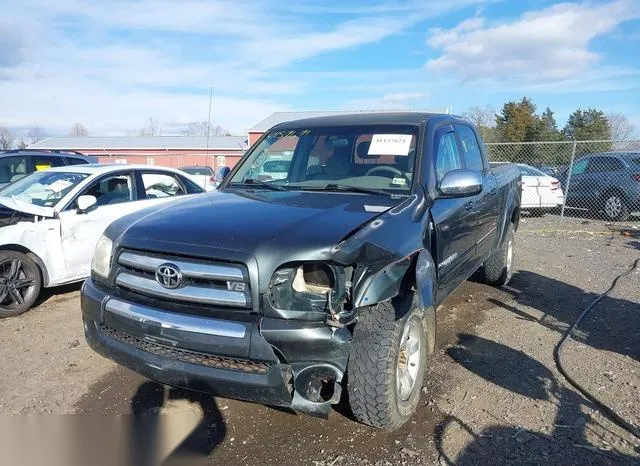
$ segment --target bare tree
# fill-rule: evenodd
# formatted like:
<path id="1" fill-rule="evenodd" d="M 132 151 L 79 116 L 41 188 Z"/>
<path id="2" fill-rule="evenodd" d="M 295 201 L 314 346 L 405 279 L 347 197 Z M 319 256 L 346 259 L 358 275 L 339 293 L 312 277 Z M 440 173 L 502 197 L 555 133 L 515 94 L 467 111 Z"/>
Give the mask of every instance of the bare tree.
<path id="1" fill-rule="evenodd" d="M 0 149 L 4 150 L 8 150 L 12 148 L 15 142 L 15 138 L 12 132 L 8 128 L 3 126 L 4 127 L 0 127 Z"/>
<path id="2" fill-rule="evenodd" d="M 488 105 L 482 107 L 477 106 L 471 107 L 467 112 L 462 113 L 462 115 L 472 121 L 479 131 L 486 143 L 487 142 L 492 142 L 495 138 L 496 114 L 495 109 Z"/>
<path id="3" fill-rule="evenodd" d="M 230 131 L 218 125 L 209 127 L 207 120 L 202 120 L 204 121 L 190 122 L 182 132 L 183 135 L 188 136 L 207 136 L 208 130 L 210 136 L 226 136 L 230 135 Z"/>
<path id="4" fill-rule="evenodd" d="M 47 135 L 46 131 L 42 128 L 38 126 L 33 126 L 27 133 L 27 137 L 28 137 L 31 144 L 37 143 L 47 137 Z"/>
<path id="5" fill-rule="evenodd" d="M 606 115 L 610 129 L 610 136 L 612 140 L 618 141 L 622 141 L 630 139 L 634 133 L 635 127 L 624 114 L 612 112 Z"/>
<path id="6" fill-rule="evenodd" d="M 18 144 L 18 149 L 23 150 L 27 148 L 27 145 L 23 139 L 21 138 L 19 143 Z"/>
<path id="7" fill-rule="evenodd" d="M 138 134 L 140 136 L 160 136 L 160 130 L 158 121 L 150 116 L 146 121 L 145 126 L 139 129 Z"/>
<path id="8" fill-rule="evenodd" d="M 70 136 L 75 137 L 84 137 L 88 136 L 89 133 L 87 128 L 82 124 L 78 122 L 75 122 L 71 127 L 69 134 Z"/>

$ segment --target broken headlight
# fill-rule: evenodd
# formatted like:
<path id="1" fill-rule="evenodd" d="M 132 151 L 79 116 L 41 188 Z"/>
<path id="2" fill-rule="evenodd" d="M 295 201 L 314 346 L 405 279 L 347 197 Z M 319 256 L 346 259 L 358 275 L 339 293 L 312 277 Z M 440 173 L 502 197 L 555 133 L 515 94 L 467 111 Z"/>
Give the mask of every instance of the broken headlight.
<path id="1" fill-rule="evenodd" d="M 110 273 L 111 259 L 113 244 L 112 240 L 103 234 L 98 241 L 94 253 L 92 260 L 91 267 L 92 272 L 102 278 L 108 278 Z"/>
<path id="2" fill-rule="evenodd" d="M 344 270 L 340 267 L 332 264 L 320 263 L 306 263 L 302 264 L 284 267 L 275 272 L 270 282 L 269 289 L 269 297 L 271 305 L 276 309 L 285 310 L 321 312 L 333 312 L 338 304 L 342 302 L 345 295 L 345 281 Z"/>

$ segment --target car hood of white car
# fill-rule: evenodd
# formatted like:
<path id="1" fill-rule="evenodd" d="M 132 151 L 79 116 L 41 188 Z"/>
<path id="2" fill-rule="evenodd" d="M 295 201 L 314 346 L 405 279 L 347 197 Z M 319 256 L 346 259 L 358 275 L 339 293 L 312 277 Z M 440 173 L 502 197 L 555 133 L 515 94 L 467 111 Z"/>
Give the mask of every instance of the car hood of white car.
<path id="1" fill-rule="evenodd" d="M 8 197 L 0 196 L 0 204 L 5 206 L 16 211 L 23 212 L 28 214 L 52 218 L 56 215 L 53 207 L 49 207 L 39 206 L 32 204 L 28 202 Z"/>

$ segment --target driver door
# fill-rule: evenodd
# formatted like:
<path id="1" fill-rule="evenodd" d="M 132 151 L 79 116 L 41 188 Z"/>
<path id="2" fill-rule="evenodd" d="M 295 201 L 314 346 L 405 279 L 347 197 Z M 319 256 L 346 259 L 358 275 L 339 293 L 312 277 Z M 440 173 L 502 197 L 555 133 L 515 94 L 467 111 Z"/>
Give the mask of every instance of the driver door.
<path id="1" fill-rule="evenodd" d="M 62 244 L 69 281 L 86 277 L 90 274 L 90 264 L 97 241 L 106 228 L 112 221 L 129 213 L 136 209 L 136 199 L 135 179 L 131 171 L 123 171 L 106 175 L 92 182 L 89 186 L 79 193 L 69 206 L 59 214 L 61 226 Z M 81 195 L 94 195 L 98 202 L 92 207 L 83 212 L 77 210 L 77 198 Z"/>

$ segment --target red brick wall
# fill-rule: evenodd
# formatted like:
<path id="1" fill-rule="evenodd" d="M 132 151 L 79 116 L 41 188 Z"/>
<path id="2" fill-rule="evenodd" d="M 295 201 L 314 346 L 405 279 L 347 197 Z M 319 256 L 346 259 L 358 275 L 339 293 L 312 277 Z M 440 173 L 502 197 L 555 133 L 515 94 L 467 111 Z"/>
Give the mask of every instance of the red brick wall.
<path id="1" fill-rule="evenodd" d="M 88 155 L 92 155 L 97 157 L 100 163 L 114 163 L 145 164 L 163 166 L 178 168 L 182 166 L 191 166 L 195 165 L 208 166 L 215 169 L 222 165 L 233 167 L 242 156 L 243 151 L 215 151 L 195 150 L 169 151 L 147 150 L 115 150 L 111 151 L 106 155 L 104 151 L 80 150 L 78 151 Z"/>
<path id="2" fill-rule="evenodd" d="M 253 145 L 264 133 L 265 132 L 249 132 L 248 135 L 248 143 L 249 147 Z"/>

